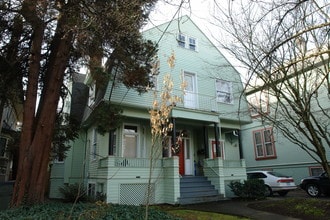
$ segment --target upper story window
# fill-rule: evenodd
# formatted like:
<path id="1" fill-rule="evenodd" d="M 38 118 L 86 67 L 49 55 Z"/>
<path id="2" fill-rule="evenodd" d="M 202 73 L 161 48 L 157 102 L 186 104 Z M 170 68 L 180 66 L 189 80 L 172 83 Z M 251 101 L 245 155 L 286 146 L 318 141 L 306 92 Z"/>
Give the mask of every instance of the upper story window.
<path id="1" fill-rule="evenodd" d="M 178 40 L 178 45 L 181 47 L 195 51 L 197 51 L 197 39 L 193 37 L 188 36 L 181 33 L 178 36 L 177 42 Z"/>
<path id="2" fill-rule="evenodd" d="M 178 45 L 182 47 L 185 47 L 186 43 L 186 36 L 182 34 L 179 34 L 178 37 Z"/>
<path id="3" fill-rule="evenodd" d="M 276 158 L 276 153 L 273 134 L 273 129 L 271 128 L 267 128 L 265 129 L 253 131 L 254 146 L 255 150 L 255 154 L 256 160 L 263 159 L 272 159 Z"/>
<path id="4" fill-rule="evenodd" d="M 228 103 L 226 104 L 231 104 L 233 103 L 233 99 L 232 84 L 231 82 L 217 79 L 216 82 L 216 92 L 217 102 Z"/>
<path id="5" fill-rule="evenodd" d="M 189 49 L 196 51 L 196 39 L 194 38 L 189 38 Z"/>

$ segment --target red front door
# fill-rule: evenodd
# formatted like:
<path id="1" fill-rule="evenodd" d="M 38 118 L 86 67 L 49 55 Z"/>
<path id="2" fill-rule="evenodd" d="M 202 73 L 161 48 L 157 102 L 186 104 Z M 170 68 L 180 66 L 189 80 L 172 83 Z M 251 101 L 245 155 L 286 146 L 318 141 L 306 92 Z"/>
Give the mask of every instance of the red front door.
<path id="1" fill-rule="evenodd" d="M 178 155 L 179 159 L 179 173 L 182 177 L 185 173 L 185 166 L 184 168 L 185 164 L 184 151 L 184 141 L 180 141 L 180 147 Z"/>

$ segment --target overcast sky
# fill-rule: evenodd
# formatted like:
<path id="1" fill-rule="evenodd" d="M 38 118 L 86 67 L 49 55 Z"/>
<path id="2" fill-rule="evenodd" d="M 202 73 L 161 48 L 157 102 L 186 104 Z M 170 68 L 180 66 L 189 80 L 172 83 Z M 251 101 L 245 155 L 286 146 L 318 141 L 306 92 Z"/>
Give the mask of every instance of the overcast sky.
<path id="1" fill-rule="evenodd" d="M 219 27 L 212 25 L 212 20 L 214 21 L 212 14 L 213 14 L 214 8 L 213 4 L 214 0 L 190 0 L 190 4 L 184 3 L 181 8 L 179 7 L 181 0 L 174 0 L 171 2 L 176 2 L 176 4 L 172 5 L 165 3 L 161 0 L 157 4 L 155 10 L 150 14 L 149 18 L 150 22 L 145 28 L 146 29 L 165 23 L 169 21 L 174 18 L 174 19 L 184 15 L 188 15 L 204 33 L 214 44 L 237 70 L 242 74 L 245 70 L 239 67 L 238 61 L 221 48 L 220 49 L 218 44 L 214 38 L 218 39 L 221 31 Z M 227 5 L 227 0 L 221 0 L 221 6 Z M 184 0 L 186 2 L 189 0 Z"/>
<path id="2" fill-rule="evenodd" d="M 190 0 L 190 4 L 184 2 L 179 10 L 179 5 L 182 0 L 175 0 L 175 5 L 171 5 L 163 2 L 164 1 L 159 1 L 156 6 L 155 10 L 151 13 L 150 18 L 150 23 L 145 27 L 148 28 L 155 26 L 153 25 L 158 25 L 169 21 L 174 18 L 174 19 L 180 16 L 187 15 L 205 32 L 210 25 L 209 21 L 210 21 L 211 17 L 210 12 L 212 4 L 211 4 L 213 0 Z"/>

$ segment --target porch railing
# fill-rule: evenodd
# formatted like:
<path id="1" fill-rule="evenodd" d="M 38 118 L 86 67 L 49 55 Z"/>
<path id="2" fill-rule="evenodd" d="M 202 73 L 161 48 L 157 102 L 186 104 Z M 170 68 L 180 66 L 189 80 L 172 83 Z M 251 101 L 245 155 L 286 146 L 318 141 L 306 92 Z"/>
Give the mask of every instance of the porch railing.
<path id="1" fill-rule="evenodd" d="M 100 159 L 99 163 L 99 167 L 129 167 L 134 168 L 132 167 L 141 168 L 148 168 L 150 165 L 150 159 L 148 158 L 132 158 L 114 157 L 108 157 Z M 162 160 L 160 159 L 154 159 L 153 163 L 153 167 L 162 167 Z"/>

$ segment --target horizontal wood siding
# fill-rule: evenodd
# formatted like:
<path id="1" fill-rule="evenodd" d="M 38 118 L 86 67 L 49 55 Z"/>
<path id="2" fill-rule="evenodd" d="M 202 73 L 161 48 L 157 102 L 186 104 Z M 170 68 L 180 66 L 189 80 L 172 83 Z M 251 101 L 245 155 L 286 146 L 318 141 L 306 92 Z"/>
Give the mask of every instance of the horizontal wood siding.
<path id="1" fill-rule="evenodd" d="M 52 198 L 62 198 L 62 196 L 59 191 L 59 187 L 63 187 L 64 185 L 64 177 L 63 173 L 64 167 L 64 163 L 54 163 L 51 168 L 50 185 L 49 197 Z"/>
<path id="2" fill-rule="evenodd" d="M 162 79 L 162 75 L 165 73 L 169 73 L 173 76 L 175 88 L 179 90 L 182 76 L 182 71 L 185 71 L 196 74 L 197 80 L 197 94 L 216 98 L 216 79 L 219 79 L 232 82 L 233 87 L 234 103 L 232 104 L 217 103 L 217 107 L 216 110 L 221 113 L 220 118 L 228 120 L 233 120 L 250 121 L 250 117 L 248 113 L 248 106 L 245 97 L 241 97 L 241 92 L 243 91 L 243 87 L 240 75 L 232 65 L 210 41 L 196 25 L 185 17 L 178 21 L 172 22 L 169 26 L 165 25 L 147 30 L 144 34 L 145 37 L 159 43 L 160 72 L 159 78 Z M 177 37 L 179 32 L 178 25 L 181 33 L 187 36 L 196 38 L 198 42 L 197 51 L 192 51 L 178 46 Z M 172 71 L 167 64 L 167 58 L 171 55 L 172 51 L 175 55 L 175 66 Z M 166 28 L 165 34 L 163 36 L 164 30 Z M 237 114 L 239 110 L 242 114 Z M 162 36 L 161 40 L 159 42 L 160 36 Z M 198 103 L 202 105 L 204 103 Z"/>

